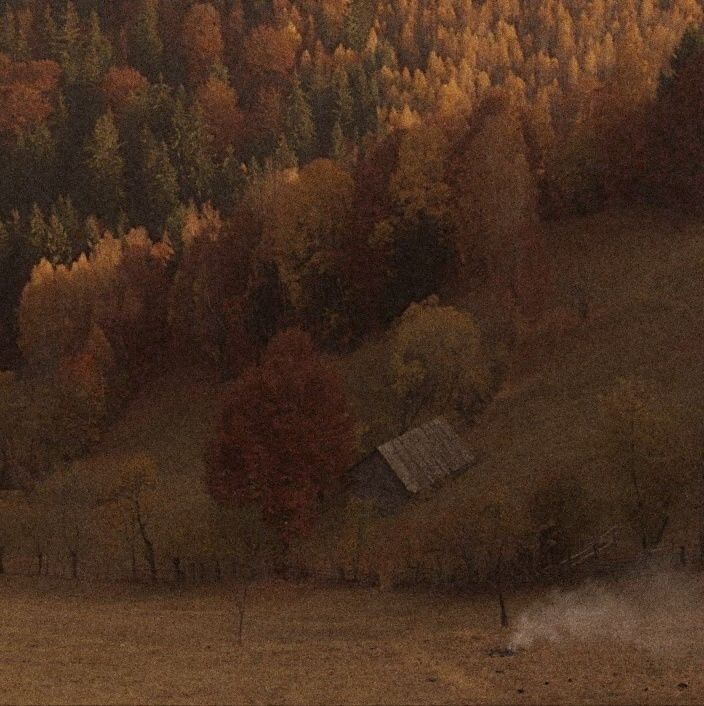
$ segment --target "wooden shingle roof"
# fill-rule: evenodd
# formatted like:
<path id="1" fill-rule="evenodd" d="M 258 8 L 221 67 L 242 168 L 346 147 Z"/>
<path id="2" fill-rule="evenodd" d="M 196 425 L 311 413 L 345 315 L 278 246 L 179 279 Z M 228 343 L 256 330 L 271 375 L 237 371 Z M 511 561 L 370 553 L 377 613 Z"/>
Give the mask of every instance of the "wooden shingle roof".
<path id="1" fill-rule="evenodd" d="M 438 418 L 381 445 L 377 449 L 409 492 L 415 494 L 421 490 L 435 486 L 448 477 L 462 472 L 474 462 L 474 458 L 448 423 L 443 418 Z"/>

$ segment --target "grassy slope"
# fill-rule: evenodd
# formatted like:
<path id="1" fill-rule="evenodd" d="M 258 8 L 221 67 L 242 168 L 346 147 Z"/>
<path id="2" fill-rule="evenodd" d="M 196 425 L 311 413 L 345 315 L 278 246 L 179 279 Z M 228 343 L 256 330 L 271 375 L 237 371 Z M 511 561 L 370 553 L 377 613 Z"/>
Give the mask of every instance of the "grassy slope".
<path id="1" fill-rule="evenodd" d="M 637 376 L 656 383 L 670 412 L 681 417 L 683 434 L 691 438 L 702 432 L 704 417 L 704 225 L 668 214 L 611 212 L 586 218 L 565 221 L 549 226 L 548 241 L 556 278 L 554 308 L 537 331 L 528 336 L 516 354 L 516 363 L 504 387 L 477 426 L 467 432 L 467 439 L 483 459 L 474 474 L 502 479 L 518 493 L 532 492 L 536 478 L 569 472 L 608 482 L 598 411 L 598 398 L 618 377 Z M 590 304 L 586 320 L 578 314 L 576 288 L 583 292 Z"/>
<path id="2" fill-rule="evenodd" d="M 94 451 L 97 455 L 146 452 L 154 458 L 163 473 L 190 473 L 201 476 L 204 470 L 203 453 L 210 438 L 219 412 L 222 387 L 197 374 L 189 373 L 166 374 L 149 382 L 129 405 L 117 421 L 112 425 Z"/>

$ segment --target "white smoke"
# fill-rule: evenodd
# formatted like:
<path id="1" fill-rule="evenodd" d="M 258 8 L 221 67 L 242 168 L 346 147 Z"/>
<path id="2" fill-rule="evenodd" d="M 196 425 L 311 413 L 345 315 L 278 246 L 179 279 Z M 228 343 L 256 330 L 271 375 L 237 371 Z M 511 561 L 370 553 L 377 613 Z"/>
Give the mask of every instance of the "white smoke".
<path id="1" fill-rule="evenodd" d="M 704 601 L 701 577 L 667 574 L 659 574 L 608 584 L 589 583 L 575 590 L 553 592 L 546 598 L 535 602 L 517 617 L 509 644 L 512 650 L 526 649 L 537 643 L 616 641 L 651 651 L 668 651 L 691 648 L 695 634 L 703 627 L 702 608 Z"/>

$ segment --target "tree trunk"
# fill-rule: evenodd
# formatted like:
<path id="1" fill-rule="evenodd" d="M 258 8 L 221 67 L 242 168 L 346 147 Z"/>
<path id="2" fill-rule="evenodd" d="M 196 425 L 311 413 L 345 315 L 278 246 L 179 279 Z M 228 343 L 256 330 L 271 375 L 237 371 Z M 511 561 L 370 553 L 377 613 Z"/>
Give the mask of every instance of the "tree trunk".
<path id="1" fill-rule="evenodd" d="M 236 600 L 236 604 L 239 616 L 238 623 L 238 645 L 242 644 L 244 622 L 246 606 L 249 584 L 245 582 L 242 593 Z"/>
<path id="2" fill-rule="evenodd" d="M 181 582 L 183 575 L 181 568 L 181 561 L 179 556 L 172 557 L 172 561 L 174 572 L 175 579 L 177 583 Z"/>
<path id="3" fill-rule="evenodd" d="M 0 575 L 1 575 L 5 574 L 4 561 L 4 557 L 5 547 L 0 545 Z"/>
<path id="4" fill-rule="evenodd" d="M 145 553 L 147 561 L 150 571 L 150 576 L 153 582 L 157 580 L 157 569 L 154 548 L 152 542 L 143 535 L 143 539 L 145 547 Z"/>
<path id="5" fill-rule="evenodd" d="M 151 580 L 155 582 L 157 579 L 157 569 L 155 553 L 153 544 L 147 533 L 145 523 L 142 517 L 141 512 L 140 504 L 138 500 L 136 500 L 134 506 L 136 523 L 144 546 L 145 555 L 150 571 Z"/>
<path id="6" fill-rule="evenodd" d="M 44 557 L 42 552 L 38 550 L 36 557 L 37 557 L 38 567 L 38 576 L 42 576 L 44 565 Z"/>
<path id="7" fill-rule="evenodd" d="M 219 560 L 215 560 L 214 564 L 215 572 L 215 578 L 218 582 L 222 580 L 222 571 L 221 567 L 220 562 Z"/>
<path id="8" fill-rule="evenodd" d="M 133 582 L 137 582 L 137 569 L 136 554 L 134 542 L 131 542 L 130 547 L 131 572 L 131 578 Z"/>
<path id="9" fill-rule="evenodd" d="M 75 581 L 78 577 L 78 553 L 74 550 L 70 552 L 71 568 L 71 576 Z"/>
<path id="10" fill-rule="evenodd" d="M 509 621 L 504 598 L 503 591 L 500 587 L 498 590 L 498 598 L 500 610 L 500 623 L 502 628 L 507 628 L 509 625 Z"/>

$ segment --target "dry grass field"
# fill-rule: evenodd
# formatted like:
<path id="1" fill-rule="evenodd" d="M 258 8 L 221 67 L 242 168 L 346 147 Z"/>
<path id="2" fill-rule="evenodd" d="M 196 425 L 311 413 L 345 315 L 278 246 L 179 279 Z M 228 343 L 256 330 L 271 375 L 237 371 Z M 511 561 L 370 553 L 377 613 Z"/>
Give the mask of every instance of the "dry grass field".
<path id="1" fill-rule="evenodd" d="M 495 604 L 489 598 L 388 593 L 359 589 L 333 589 L 273 582 L 254 586 L 243 646 L 236 645 L 232 587 L 223 586 L 174 591 L 165 586 L 154 587 L 77 583 L 46 579 L 5 578 L 0 581 L 0 601 L 3 613 L 0 642 L 0 700 L 4 703 L 158 703 L 391 704 L 702 703 L 704 693 L 704 586 L 701 575 L 656 577 L 578 588 L 550 596 L 511 596 L 510 607 L 514 630 L 499 630 Z M 519 648 L 514 657 L 489 656 L 491 649 L 515 641 Z"/>

